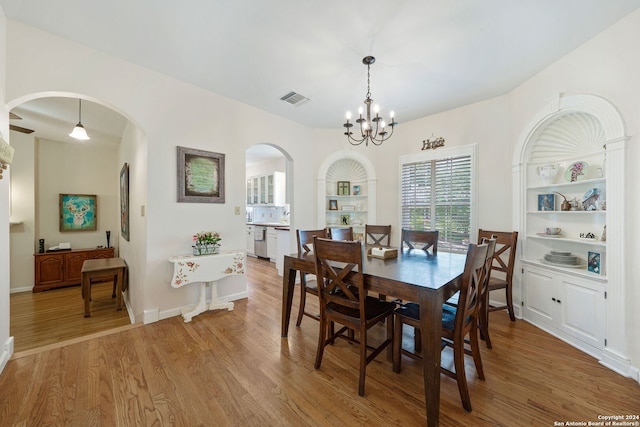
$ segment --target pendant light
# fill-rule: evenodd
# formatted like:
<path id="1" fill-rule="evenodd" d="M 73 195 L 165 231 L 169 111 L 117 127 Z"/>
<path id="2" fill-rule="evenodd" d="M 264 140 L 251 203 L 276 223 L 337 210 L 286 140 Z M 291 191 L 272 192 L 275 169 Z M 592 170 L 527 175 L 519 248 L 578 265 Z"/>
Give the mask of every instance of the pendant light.
<path id="1" fill-rule="evenodd" d="M 79 120 L 78 124 L 77 124 L 69 135 L 70 136 L 76 139 L 81 140 L 89 140 L 90 138 L 81 122 L 81 99 L 79 99 Z"/>

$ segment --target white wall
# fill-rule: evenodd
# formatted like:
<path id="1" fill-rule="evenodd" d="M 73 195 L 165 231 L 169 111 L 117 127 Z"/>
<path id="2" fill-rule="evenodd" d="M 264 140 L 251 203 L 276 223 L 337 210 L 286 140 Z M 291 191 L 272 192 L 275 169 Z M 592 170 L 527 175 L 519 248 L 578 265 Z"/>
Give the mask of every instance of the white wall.
<path id="1" fill-rule="evenodd" d="M 9 254 L 9 208 L 10 204 L 9 183 L 11 166 L 3 173 L 3 177 L 0 181 L 0 373 L 13 352 L 13 341 L 9 334 L 9 284 L 10 277 Z M 0 133 L 5 141 L 9 144 L 9 113 L 6 107 L 6 37 L 6 28 L 7 24 L 4 12 L 0 7 Z"/>
<path id="2" fill-rule="evenodd" d="M 74 250 L 106 246 L 106 231 L 110 229 L 112 236 L 111 245 L 117 247 L 115 237 L 119 228 L 119 197 L 117 157 L 117 147 L 97 146 L 89 142 L 81 141 L 69 143 L 40 139 L 36 141 L 36 180 L 37 184 L 36 209 L 36 239 L 45 238 L 45 250 L 62 242 L 69 242 Z M 91 231 L 59 232 L 59 194 L 88 194 L 97 196 L 97 230 Z"/>
<path id="3" fill-rule="evenodd" d="M 11 131 L 11 144 L 15 150 L 13 163 L 11 167 L 11 220 L 19 223 L 10 227 L 10 265 L 11 269 L 10 282 L 11 292 L 24 291 L 31 291 L 34 284 L 33 254 L 37 247 L 35 215 L 35 142 L 33 136 Z"/>

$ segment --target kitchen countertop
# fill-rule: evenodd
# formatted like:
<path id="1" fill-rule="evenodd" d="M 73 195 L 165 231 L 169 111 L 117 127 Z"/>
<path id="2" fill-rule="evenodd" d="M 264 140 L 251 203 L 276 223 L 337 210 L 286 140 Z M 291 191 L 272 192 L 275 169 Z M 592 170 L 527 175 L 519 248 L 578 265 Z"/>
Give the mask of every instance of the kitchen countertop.
<path id="1" fill-rule="evenodd" d="M 289 224 L 280 223 L 274 222 L 247 222 L 246 225 L 263 226 L 268 227 L 272 227 L 283 230 L 290 230 L 290 228 Z"/>

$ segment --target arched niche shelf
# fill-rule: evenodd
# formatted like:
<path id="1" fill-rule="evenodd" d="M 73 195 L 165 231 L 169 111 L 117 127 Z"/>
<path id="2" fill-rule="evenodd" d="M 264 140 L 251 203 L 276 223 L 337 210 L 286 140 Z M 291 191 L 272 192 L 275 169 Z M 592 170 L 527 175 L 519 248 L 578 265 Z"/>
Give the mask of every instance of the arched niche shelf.
<path id="1" fill-rule="evenodd" d="M 348 225 L 341 223 L 340 218 L 344 216 L 350 217 L 349 225 L 354 227 L 354 233 L 364 234 L 364 224 L 376 222 L 376 209 L 377 179 L 373 165 L 364 155 L 348 150 L 343 150 L 332 154 L 325 159 L 320 166 L 317 179 L 317 199 L 318 227 Z M 338 195 L 337 185 L 338 181 L 346 181 L 350 182 L 349 195 Z M 337 210 L 330 209 L 330 200 L 337 201 Z M 354 189 L 356 185 L 360 186 L 358 194 L 354 194 Z M 346 205 L 348 209 L 352 208 L 355 210 L 343 210 Z"/>
<path id="2" fill-rule="evenodd" d="M 512 172 L 513 178 L 514 222 L 520 233 L 520 259 L 522 275 L 519 284 L 522 317 L 597 358 L 607 367 L 625 376 L 632 376 L 627 349 L 628 336 L 625 305 L 627 299 L 625 255 L 626 217 L 625 151 L 628 138 L 622 118 L 613 104 L 598 95 L 560 95 L 541 109 L 525 127 L 518 140 L 514 154 Z M 556 207 L 547 212 L 536 205 L 541 196 L 559 193 L 576 200 L 579 207 L 564 211 L 558 206 L 563 199 L 556 195 Z M 565 268 L 550 263 L 546 256 L 552 251 L 573 253 L 587 263 L 582 267 Z M 580 203 L 594 188 L 600 193 L 601 199 L 595 211 L 583 210 Z M 589 172 L 574 181 L 569 170 L 577 162 L 585 162 Z M 543 233 L 545 225 L 562 228 L 562 237 L 552 239 Z M 557 170 L 557 176 L 542 180 L 540 169 L 549 165 Z M 582 239 L 583 232 L 595 232 L 596 239 Z M 595 252 L 601 262 L 589 266 Z"/>

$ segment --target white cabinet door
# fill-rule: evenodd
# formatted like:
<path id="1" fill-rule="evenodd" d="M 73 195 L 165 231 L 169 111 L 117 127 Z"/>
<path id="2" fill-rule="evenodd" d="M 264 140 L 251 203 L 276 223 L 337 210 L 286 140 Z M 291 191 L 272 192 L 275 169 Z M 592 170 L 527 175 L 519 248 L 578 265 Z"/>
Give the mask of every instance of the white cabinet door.
<path id="1" fill-rule="evenodd" d="M 271 262 L 275 262 L 277 257 L 277 235 L 275 227 L 267 227 L 267 255 Z"/>
<path id="2" fill-rule="evenodd" d="M 252 225 L 248 225 L 247 228 L 247 234 L 246 243 L 247 253 L 253 255 L 254 255 L 255 251 L 254 250 L 254 226 Z"/>
<path id="3" fill-rule="evenodd" d="M 605 313 L 604 284 L 587 278 L 548 270 L 537 266 L 527 265 L 524 268 L 525 301 L 524 314 L 525 319 L 593 355 L 593 350 L 604 348 L 605 328 Z"/>
<path id="4" fill-rule="evenodd" d="M 605 318 L 604 313 L 605 307 L 603 290 L 601 285 L 595 284 L 582 280 L 576 280 L 570 277 L 566 277 L 562 282 L 562 288 L 564 291 L 563 299 L 558 303 L 561 308 L 561 314 L 559 320 L 559 325 L 562 330 L 569 335 L 575 338 L 585 342 L 597 348 L 603 348 Z"/>

